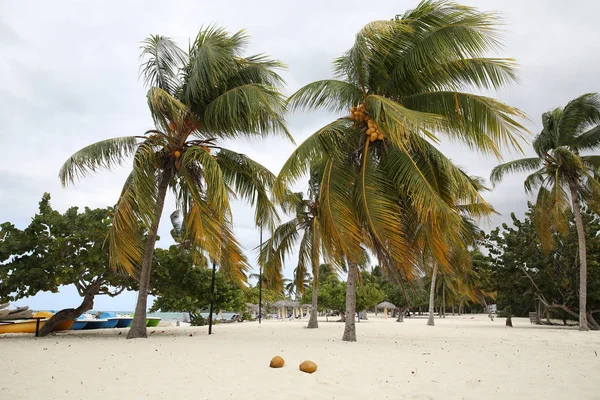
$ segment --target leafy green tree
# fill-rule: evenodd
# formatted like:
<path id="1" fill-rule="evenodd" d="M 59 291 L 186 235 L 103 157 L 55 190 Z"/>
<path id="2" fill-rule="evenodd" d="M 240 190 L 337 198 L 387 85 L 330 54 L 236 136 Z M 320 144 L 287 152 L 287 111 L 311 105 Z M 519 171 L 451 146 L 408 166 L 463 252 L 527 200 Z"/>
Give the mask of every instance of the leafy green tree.
<path id="1" fill-rule="evenodd" d="M 179 247 L 174 245 L 167 249 L 156 249 L 154 254 L 152 283 L 151 294 L 157 296 L 150 311 L 181 312 L 189 313 L 193 325 L 202 325 L 202 319 L 199 312 L 207 309 L 211 299 L 211 284 L 212 270 L 205 264 L 195 265 L 191 253 L 183 250 Z M 218 309 L 241 312 L 245 311 L 244 292 L 238 284 L 227 281 L 220 271 L 216 273 L 214 305 Z"/>
<path id="2" fill-rule="evenodd" d="M 108 249 L 106 243 L 114 211 L 113 208 L 97 209 L 86 208 L 81 213 L 77 207 L 72 207 L 62 214 L 51 207 L 49 194 L 45 192 L 39 204 L 39 211 L 32 219 L 29 225 L 22 231 L 7 221 L 0 226 L 0 302 L 12 301 L 31 296 L 43 291 L 57 293 L 61 286 L 74 285 L 78 293 L 83 299 L 80 306 L 59 311 L 40 329 L 40 335 L 44 336 L 51 332 L 57 324 L 65 320 L 74 319 L 92 308 L 95 296 L 101 294 L 116 296 L 126 289 L 136 288 L 136 283 L 128 274 L 107 268 L 109 261 Z"/>
<path id="3" fill-rule="evenodd" d="M 600 94 L 585 94 L 571 101 L 563 108 L 557 108 L 542 115 L 543 129 L 536 137 L 532 145 L 538 157 L 521 159 L 498 165 L 492 172 L 491 177 L 492 183 L 499 183 L 507 173 L 522 172 L 532 172 L 524 182 L 526 192 L 531 193 L 537 190 L 535 223 L 544 249 L 551 250 L 553 246 L 552 229 L 568 235 L 568 225 L 569 209 L 574 213 L 579 241 L 579 328 L 583 331 L 588 330 L 586 299 L 587 299 L 587 262 L 585 229 L 581 215 L 582 202 L 597 213 L 600 213 L 600 155 L 580 154 L 600 149 Z"/>
<path id="4" fill-rule="evenodd" d="M 293 94 L 289 100 L 292 107 L 309 109 L 322 108 L 331 111 L 349 113 L 318 130 L 301 144 L 283 166 L 276 183 L 275 195 L 284 193 L 284 188 L 301 177 L 315 164 L 324 165 L 324 172 L 320 187 L 320 230 L 325 248 L 348 266 L 346 325 L 343 340 L 356 341 L 354 318 L 356 301 L 354 297 L 358 265 L 364 262 L 366 248 L 373 252 L 386 273 L 413 277 L 421 249 L 413 240 L 412 229 L 426 225 L 431 231 L 429 237 L 440 263 L 449 264 L 447 236 L 461 223 L 453 208 L 457 199 L 469 198 L 470 203 L 485 201 L 469 187 L 470 179 L 434 146 L 443 134 L 485 154 L 500 155 L 502 145 L 516 146 L 523 127 L 516 119 L 524 116 L 520 111 L 489 97 L 468 93 L 469 89 L 497 89 L 515 80 L 515 65 L 512 60 L 485 57 L 500 45 L 495 15 L 444 1 L 423 1 L 415 8 L 390 21 L 372 22 L 359 31 L 352 48 L 334 62 L 335 78 L 310 83 Z"/>
<path id="5" fill-rule="evenodd" d="M 133 169 L 125 183 L 117 204 L 109 241 L 111 266 L 139 276 L 140 287 L 134 321 L 127 338 L 147 337 L 145 322 L 152 262 L 158 227 L 168 189 L 174 191 L 178 209 L 183 212 L 187 232 L 193 244 L 192 250 L 205 252 L 220 265 L 222 274 L 233 280 L 244 282 L 249 267 L 233 234 L 229 197 L 232 191 L 256 206 L 255 221 L 258 226 L 266 226 L 276 221 L 276 211 L 267 193 L 275 177 L 266 168 L 246 156 L 223 147 L 222 141 L 239 137 L 264 138 L 271 132 L 278 132 L 289 137 L 283 118 L 286 103 L 280 91 L 283 81 L 275 71 L 285 65 L 263 55 L 241 56 L 249 39 L 243 31 L 231 34 L 213 25 L 202 29 L 191 43 L 187 54 L 170 39 L 156 34 L 143 41 L 141 71 L 149 90 L 147 94 L 148 105 L 156 127 L 145 132 L 144 136 L 130 136 L 104 140 L 81 149 L 66 161 L 60 171 L 61 182 L 66 185 L 101 169 L 110 169 L 133 157 Z M 141 241 L 140 222 L 148 232 L 147 241 Z"/>
<path id="6" fill-rule="evenodd" d="M 577 274 L 579 269 L 577 264 L 579 239 L 573 213 L 568 220 L 568 232 L 566 236 L 558 232 L 553 232 L 554 250 L 550 253 L 544 250 L 534 222 L 537 205 L 529 204 L 529 209 L 522 221 L 512 214 L 512 227 L 505 224 L 486 235 L 485 246 L 488 250 L 490 262 L 489 266 L 492 288 L 497 294 L 498 309 L 511 308 L 513 315 L 524 316 L 538 303 L 558 314 L 564 320 L 578 317 L 577 309 L 579 299 Z M 600 217 L 584 208 L 581 214 L 585 229 L 585 234 L 590 262 L 588 268 L 589 279 L 587 300 L 590 310 L 587 315 L 588 327 L 592 329 L 600 329 L 594 315 L 600 312 Z"/>

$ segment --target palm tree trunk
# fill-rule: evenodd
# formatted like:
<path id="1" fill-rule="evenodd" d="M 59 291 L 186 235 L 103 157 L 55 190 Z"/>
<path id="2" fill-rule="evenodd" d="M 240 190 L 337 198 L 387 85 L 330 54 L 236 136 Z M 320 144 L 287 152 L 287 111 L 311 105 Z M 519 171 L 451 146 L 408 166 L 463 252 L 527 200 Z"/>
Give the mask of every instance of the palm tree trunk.
<path id="1" fill-rule="evenodd" d="M 587 331 L 589 330 L 586 312 L 587 288 L 587 268 L 586 245 L 585 234 L 580 209 L 578 193 L 576 184 L 572 181 L 568 183 L 571 191 L 572 208 L 574 213 L 579 243 L 580 272 L 579 305 L 579 331 Z"/>
<path id="2" fill-rule="evenodd" d="M 346 293 L 345 327 L 342 339 L 344 341 L 356 342 L 355 312 L 356 306 L 356 282 L 358 270 L 357 264 L 349 263 Z"/>
<path id="3" fill-rule="evenodd" d="M 432 273 L 432 277 L 430 293 L 429 306 L 429 317 L 427 323 L 428 326 L 433 326 L 435 325 L 434 318 L 434 307 L 435 289 L 437 270 L 437 263 L 435 263 L 434 268 Z"/>
<path id="4" fill-rule="evenodd" d="M 168 173 L 164 171 L 159 182 L 157 202 L 155 212 L 154 219 L 150 228 L 146 244 L 140 277 L 138 297 L 133 322 L 128 334 L 127 339 L 142 338 L 147 338 L 146 321 L 147 298 L 149 291 L 153 257 L 159 224 L 163 209 L 169 181 Z"/>
<path id="5" fill-rule="evenodd" d="M 317 267 L 314 272 L 312 297 L 310 318 L 307 327 L 309 329 L 313 329 L 318 328 L 318 321 L 317 319 L 318 313 L 318 269 Z"/>

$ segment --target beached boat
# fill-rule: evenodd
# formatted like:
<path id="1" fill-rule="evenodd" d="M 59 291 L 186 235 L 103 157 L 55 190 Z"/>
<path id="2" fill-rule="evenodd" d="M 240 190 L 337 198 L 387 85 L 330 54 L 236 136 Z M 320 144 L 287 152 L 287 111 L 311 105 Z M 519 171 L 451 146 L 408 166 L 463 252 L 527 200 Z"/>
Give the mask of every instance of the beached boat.
<path id="1" fill-rule="evenodd" d="M 161 320 L 161 318 L 157 317 L 147 317 L 146 326 L 149 327 L 154 327 L 158 326 Z"/>
<path id="2" fill-rule="evenodd" d="M 118 321 L 117 320 L 99 319 L 93 319 L 89 320 L 86 320 L 87 324 L 81 329 L 87 330 L 92 329 L 106 329 L 113 328 L 117 325 Z"/>
<path id="3" fill-rule="evenodd" d="M 53 332 L 62 331 L 66 331 L 71 329 L 74 323 L 74 320 L 67 320 L 60 322 L 53 330 Z M 42 318 L 49 319 L 54 315 L 54 311 L 41 311 L 36 313 L 32 316 L 35 318 Z"/>
<path id="4" fill-rule="evenodd" d="M 71 330 L 80 330 L 84 328 L 87 325 L 88 321 L 83 319 L 78 319 L 76 320 L 75 320 L 71 328 Z"/>
<path id="5" fill-rule="evenodd" d="M 16 321 L 9 323 L 0 323 L 0 334 L 11 333 L 36 333 L 36 320 L 24 320 L 22 321 Z M 40 320 L 39 325 L 40 330 L 47 320 Z"/>
<path id="6" fill-rule="evenodd" d="M 115 326 L 117 328 L 125 328 L 131 326 L 133 319 L 132 317 L 120 316 L 113 312 L 104 312 L 99 315 L 99 318 L 104 319 L 106 319 L 110 321 L 114 320 L 118 320 Z"/>

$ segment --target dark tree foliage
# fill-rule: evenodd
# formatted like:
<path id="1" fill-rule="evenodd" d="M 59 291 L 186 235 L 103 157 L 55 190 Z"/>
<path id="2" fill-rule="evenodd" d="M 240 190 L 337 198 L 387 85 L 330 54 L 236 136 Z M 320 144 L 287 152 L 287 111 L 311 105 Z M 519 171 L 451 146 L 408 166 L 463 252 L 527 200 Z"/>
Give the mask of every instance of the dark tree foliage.
<path id="1" fill-rule="evenodd" d="M 44 335 L 52 331 L 55 325 L 66 319 L 72 319 L 93 308 L 94 296 L 100 294 L 116 296 L 126 289 L 136 288 L 136 282 L 126 273 L 113 270 L 108 267 L 108 250 L 107 239 L 113 216 L 113 208 L 95 209 L 86 208 L 81 213 L 77 207 L 69 208 L 63 215 L 51 207 L 49 194 L 45 192 L 39 204 L 39 211 L 32 219 L 30 224 L 22 231 L 7 221 L 0 226 L 0 302 L 13 301 L 34 295 L 43 291 L 56 293 L 62 285 L 74 285 L 83 300 L 80 306 L 73 309 L 62 310 L 43 326 L 40 334 Z"/>
<path id="2" fill-rule="evenodd" d="M 211 280 L 212 272 L 205 259 L 195 260 L 201 265 L 194 265 L 191 252 L 174 245 L 167 249 L 156 249 L 154 255 L 150 294 L 157 296 L 150 311 L 179 312 L 189 312 L 193 325 L 203 325 L 204 320 L 200 315 L 201 311 L 208 309 L 211 298 Z M 227 280 L 221 273 L 217 271 L 215 282 L 215 295 L 214 302 L 215 310 L 223 310 L 241 312 L 245 310 L 244 292 L 240 286 Z"/>
<path id="3" fill-rule="evenodd" d="M 535 206 L 529 203 L 529 209 L 522 221 L 512 214 L 513 226 L 505 224 L 486 235 L 485 245 L 489 254 L 491 278 L 497 294 L 497 304 L 500 311 L 509 306 L 514 316 L 523 316 L 536 309 L 536 302 L 540 302 L 545 308 L 551 309 L 554 317 L 577 319 L 579 288 L 578 238 L 573 218 L 571 215 L 568 232 L 565 236 L 554 232 L 553 237 L 557 247 L 551 252 L 543 251 L 533 220 Z M 588 260 L 588 312 L 597 318 L 600 307 L 600 218 L 588 210 L 583 210 L 582 214 L 587 242 Z M 594 319 L 592 319 L 590 328 L 594 328 Z"/>

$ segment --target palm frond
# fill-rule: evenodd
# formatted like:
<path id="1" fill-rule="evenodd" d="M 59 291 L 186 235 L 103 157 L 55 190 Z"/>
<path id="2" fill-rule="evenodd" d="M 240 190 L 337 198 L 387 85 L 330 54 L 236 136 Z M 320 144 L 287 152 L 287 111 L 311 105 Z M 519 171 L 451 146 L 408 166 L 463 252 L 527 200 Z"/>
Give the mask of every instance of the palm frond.
<path id="1" fill-rule="evenodd" d="M 242 30 L 231 35 L 222 28 L 211 25 L 205 28 L 201 28 L 189 50 L 189 60 L 184 73 L 184 83 L 182 91 L 183 100 L 190 105 L 195 103 L 206 104 L 206 100 L 213 96 L 215 88 L 218 88 L 231 72 L 237 69 L 236 58 L 240 56 L 242 50 L 247 43 L 248 39 L 247 35 Z"/>
<path id="2" fill-rule="evenodd" d="M 283 117 L 286 111 L 285 99 L 278 90 L 260 84 L 248 83 L 233 88 L 220 95 L 206 105 L 203 118 L 205 125 L 202 129 L 219 137 L 230 138 L 258 135 L 265 138 L 271 132 L 279 133 L 293 142 L 293 139 L 288 130 Z"/>
<path id="3" fill-rule="evenodd" d="M 140 216 L 135 195 L 134 178 L 132 172 L 126 181 L 114 211 L 113 221 L 109 233 L 109 245 L 110 267 L 114 269 L 122 269 L 132 276 L 136 275 L 142 260 L 144 251 L 142 239 L 142 231 L 140 226 L 137 222 Z"/>
<path id="4" fill-rule="evenodd" d="M 340 147 L 347 143 L 348 137 L 355 133 L 355 129 L 352 121 L 346 118 L 340 118 L 321 128 L 301 143 L 285 162 L 278 175 L 274 187 L 274 193 L 277 198 L 281 199 L 289 185 L 301 178 L 306 176 L 310 170 L 311 165 L 323 164 L 324 160 L 338 152 Z"/>
<path id="5" fill-rule="evenodd" d="M 449 91 L 422 93 L 409 96 L 402 99 L 402 103 L 409 109 L 427 113 L 437 114 L 446 118 L 446 124 L 440 129 L 452 138 L 461 141 L 472 149 L 486 154 L 490 153 L 500 157 L 500 147 L 513 147 L 521 150 L 519 141 L 524 139 L 523 133 L 528 131 L 517 119 L 527 118 L 520 110 L 488 97 L 466 93 Z"/>
<path id="6" fill-rule="evenodd" d="M 349 112 L 350 108 L 359 104 L 363 99 L 363 95 L 360 89 L 350 83 L 343 81 L 342 80 L 324 80 L 316 81 L 302 87 L 288 98 L 288 102 L 292 110 L 299 109 L 317 109 L 319 108 L 334 112 Z"/>
<path id="7" fill-rule="evenodd" d="M 492 184 L 495 185 L 501 182 L 505 175 L 513 173 L 527 172 L 535 170 L 541 167 L 543 162 L 541 158 L 535 157 L 531 158 L 528 158 L 511 161 L 497 166 L 493 169 L 490 178 Z"/>
<path id="8" fill-rule="evenodd" d="M 578 139 L 577 136 L 584 133 L 588 129 L 592 127 L 596 127 L 600 125 L 600 95 L 596 93 L 588 93 L 572 100 L 565 106 L 558 121 L 557 127 L 559 132 L 559 141 L 560 145 L 570 145 Z"/>
<path id="9" fill-rule="evenodd" d="M 162 89 L 173 95 L 177 90 L 180 84 L 178 77 L 179 71 L 183 66 L 187 59 L 187 54 L 177 46 L 175 42 L 169 38 L 158 35 L 151 35 L 142 42 L 142 51 L 140 59 L 145 60 L 140 67 L 140 75 L 144 77 L 145 84 L 149 87 L 157 87 Z"/>
<path id="10" fill-rule="evenodd" d="M 190 164 L 199 163 L 202 167 L 201 169 L 204 180 L 204 192 L 208 201 L 212 204 L 214 208 L 222 210 L 226 213 L 229 213 L 229 200 L 223 172 L 220 165 L 204 147 L 194 146 L 186 149 L 181 156 L 181 165 L 187 168 Z"/>
<path id="11" fill-rule="evenodd" d="M 74 184 L 76 180 L 87 177 L 93 173 L 103 169 L 109 170 L 124 163 L 127 157 L 133 154 L 137 147 L 138 143 L 138 139 L 134 136 L 125 136 L 104 140 L 85 147 L 78 151 L 66 160 L 59 173 L 59 177 L 63 186 L 70 184 Z"/>
<path id="12" fill-rule="evenodd" d="M 275 206 L 269 197 L 269 191 L 273 188 L 275 177 L 273 173 L 263 166 L 245 155 L 227 149 L 221 148 L 216 155 L 216 161 L 220 166 L 223 173 L 223 178 L 226 183 L 233 188 L 236 194 L 248 201 L 251 206 L 255 207 L 255 224 L 258 226 L 271 227 L 276 223 L 280 221 Z"/>

